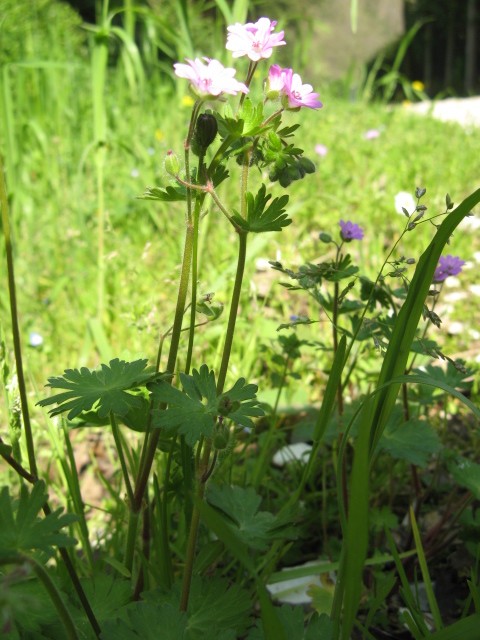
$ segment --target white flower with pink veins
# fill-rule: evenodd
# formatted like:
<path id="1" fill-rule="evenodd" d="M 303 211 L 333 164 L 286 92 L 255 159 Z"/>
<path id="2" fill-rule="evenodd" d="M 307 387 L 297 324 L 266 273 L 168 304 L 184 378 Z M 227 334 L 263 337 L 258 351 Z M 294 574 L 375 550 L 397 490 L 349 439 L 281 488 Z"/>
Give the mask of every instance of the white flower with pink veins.
<path id="1" fill-rule="evenodd" d="M 227 28 L 228 33 L 226 46 L 227 50 L 232 51 L 233 57 L 237 57 L 248 56 L 250 60 L 257 62 L 262 59 L 271 57 L 273 47 L 287 44 L 283 41 L 284 31 L 273 33 L 277 23 L 276 21 L 270 21 L 267 17 L 262 17 L 255 23 L 248 23 L 244 25 L 237 23 Z"/>

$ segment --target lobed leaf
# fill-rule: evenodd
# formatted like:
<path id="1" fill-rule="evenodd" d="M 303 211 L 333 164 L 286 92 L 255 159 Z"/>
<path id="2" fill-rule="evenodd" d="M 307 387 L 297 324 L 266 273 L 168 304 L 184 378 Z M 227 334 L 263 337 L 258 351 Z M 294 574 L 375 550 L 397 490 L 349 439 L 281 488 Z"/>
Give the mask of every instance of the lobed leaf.
<path id="1" fill-rule="evenodd" d="M 130 363 L 117 358 L 110 361 L 109 365 L 102 364 L 100 369 L 90 370 L 84 367 L 80 369 L 66 369 L 63 376 L 49 378 L 47 386 L 56 389 L 64 389 L 68 390 L 40 401 L 38 404 L 43 407 L 56 404 L 56 408 L 48 410 L 52 417 L 68 410 L 68 419 L 71 420 L 81 414 L 95 408 L 100 418 L 108 416 L 110 412 L 120 416 L 124 416 L 133 409 L 142 407 L 142 397 L 128 392 L 143 386 L 158 376 L 151 368 L 147 368 L 147 359 L 141 359 Z"/>
<path id="2" fill-rule="evenodd" d="M 154 411 L 153 427 L 174 431 L 184 436 L 187 444 L 192 447 L 202 436 L 211 437 L 218 417 L 222 416 L 244 427 L 253 427 L 251 418 L 264 415 L 263 411 L 259 406 L 256 397 L 257 386 L 252 384 L 246 384 L 245 379 L 241 377 L 230 390 L 217 396 L 216 384 L 214 373 L 204 363 L 199 370 L 194 369 L 191 375 L 180 373 L 180 380 L 183 388 L 183 392 L 164 381 L 160 381 L 151 388 L 156 404 L 168 405 L 167 409 L 159 408 Z"/>
<path id="3" fill-rule="evenodd" d="M 166 202 L 183 201 L 187 199 L 187 189 L 182 185 L 178 185 L 176 186 L 168 186 L 164 188 L 152 187 L 147 187 L 143 195 L 138 197 L 138 199 L 153 200 L 157 200 Z"/>
<path id="4" fill-rule="evenodd" d="M 249 192 L 245 194 L 247 209 L 247 220 L 243 219 L 237 212 L 233 217 L 234 222 L 241 228 L 246 231 L 257 233 L 276 231 L 280 231 L 285 227 L 291 224 L 292 221 L 285 212 L 285 206 L 288 202 L 289 196 L 285 195 L 274 199 L 267 207 L 267 204 L 271 198 L 271 194 L 266 195 L 266 187 L 262 184 L 256 196 Z"/>
<path id="5" fill-rule="evenodd" d="M 0 560 L 6 560 L 17 552 L 28 552 L 34 550 L 42 551 L 50 557 L 54 552 L 54 547 L 72 545 L 76 543 L 75 539 L 59 530 L 77 520 L 77 516 L 70 514 L 62 514 L 61 508 L 43 517 L 38 516 L 48 498 L 43 481 L 38 481 L 32 488 L 30 494 L 25 484 L 21 487 L 19 500 L 16 500 L 10 496 L 8 487 L 3 487 L 0 493 Z"/>

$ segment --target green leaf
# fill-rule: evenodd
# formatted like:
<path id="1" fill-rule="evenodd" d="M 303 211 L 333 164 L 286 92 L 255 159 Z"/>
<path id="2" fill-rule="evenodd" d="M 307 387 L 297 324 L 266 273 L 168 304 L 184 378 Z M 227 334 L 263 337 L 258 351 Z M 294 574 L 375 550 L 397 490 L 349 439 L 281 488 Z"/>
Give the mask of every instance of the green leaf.
<path id="1" fill-rule="evenodd" d="M 119 619 L 106 621 L 102 627 L 102 640 L 158 640 L 160 629 L 162 640 L 186 640 L 187 614 L 179 611 L 177 607 L 170 604 L 159 604 L 148 602 L 136 602 L 128 607 L 125 613 L 124 619 Z"/>
<path id="2" fill-rule="evenodd" d="M 280 608 L 275 608 L 285 637 L 295 640 L 333 640 L 333 625 L 328 616 L 324 614 L 319 616 L 315 613 L 305 625 L 305 617 L 302 608 L 285 605 Z M 256 627 L 249 634 L 246 640 L 269 640 L 269 636 L 265 634 L 259 621 Z"/>
<path id="3" fill-rule="evenodd" d="M 62 514 L 61 508 L 40 519 L 39 514 L 47 500 L 44 481 L 39 481 L 33 487 L 30 494 L 25 484 L 21 487 L 19 500 L 15 500 L 10 496 L 8 487 L 3 487 L 0 493 L 0 560 L 6 561 L 18 552 L 28 552 L 34 550 L 41 550 L 50 557 L 54 554 L 54 547 L 72 545 L 76 543 L 75 539 L 59 530 L 77 521 L 77 516 L 70 514 Z"/>
<path id="4" fill-rule="evenodd" d="M 251 417 L 265 415 L 256 398 L 257 385 L 246 384 L 244 378 L 240 378 L 230 390 L 217 396 L 215 377 L 213 373 L 204 363 L 198 371 L 194 368 L 192 375 L 180 374 L 183 392 L 161 380 L 152 387 L 152 393 L 156 402 L 169 405 L 167 409 L 158 409 L 154 411 L 153 426 L 157 428 L 163 428 L 167 430 L 174 430 L 184 436 L 187 444 L 193 446 L 202 436 L 211 437 L 218 417 L 220 415 L 244 427 L 254 427 Z"/>
<path id="5" fill-rule="evenodd" d="M 208 488 L 207 501 L 221 511 L 228 519 L 226 523 L 241 542 L 253 549 L 264 550 L 270 545 L 272 540 L 276 538 L 292 537 L 294 533 L 293 529 L 284 528 L 284 523 L 269 512 L 259 511 L 262 498 L 251 487 L 245 488 L 234 486 L 224 485 L 220 487 L 211 483 Z"/>
<path id="6" fill-rule="evenodd" d="M 480 499 L 480 464 L 472 461 L 462 456 L 455 456 L 455 458 L 448 463 L 448 469 L 454 479 L 459 485 L 468 489 L 474 495 L 476 499 Z"/>
<path id="7" fill-rule="evenodd" d="M 447 627 L 432 633 L 427 636 L 434 640 L 477 640 L 480 623 L 480 615 L 478 612 L 457 621 Z"/>
<path id="8" fill-rule="evenodd" d="M 460 388 L 466 390 L 470 389 L 472 385 L 472 381 L 467 379 L 473 375 L 474 371 L 470 370 L 459 371 L 451 362 L 447 362 L 447 368 L 430 364 L 424 368 L 414 370 L 414 373 L 418 373 L 420 375 L 427 374 L 432 380 L 454 388 Z"/>
<path id="9" fill-rule="evenodd" d="M 157 200 L 166 202 L 183 201 L 187 199 L 187 190 L 182 184 L 177 186 L 168 186 L 163 189 L 156 187 L 148 187 L 142 196 L 138 196 L 138 199 L 153 200 Z"/>
<path id="10" fill-rule="evenodd" d="M 380 441 L 380 447 L 396 459 L 403 459 L 410 463 L 423 468 L 427 466 L 432 455 L 440 450 L 442 446 L 436 431 L 426 421 L 413 418 L 401 424 L 394 425 L 390 422 L 387 426 Z"/>
<path id="11" fill-rule="evenodd" d="M 204 640 L 204 638 L 237 638 L 242 636 L 249 623 L 249 613 L 252 609 L 252 603 L 249 594 L 237 584 L 232 585 L 227 580 L 220 578 L 209 579 L 193 575 L 188 606 L 185 638 L 189 640 Z M 170 591 L 162 593 L 159 589 L 144 593 L 143 597 L 146 603 L 151 603 L 158 607 L 171 606 L 178 611 L 180 601 L 181 587 L 180 583 L 176 583 Z M 230 630 L 233 634 L 227 634 Z"/>
<path id="12" fill-rule="evenodd" d="M 119 416 L 124 416 L 133 408 L 138 408 L 142 406 L 142 398 L 127 392 L 143 386 L 157 376 L 150 368 L 146 370 L 147 362 L 146 358 L 132 362 L 126 362 L 117 358 L 110 361 L 109 365 L 102 364 L 100 369 L 90 370 L 84 367 L 80 369 L 66 369 L 62 377 L 53 377 L 48 380 L 48 386 L 54 389 L 65 389 L 69 390 L 38 402 L 39 406 L 59 405 L 48 412 L 53 416 L 69 410 L 68 419 L 72 419 L 95 406 L 100 418 L 107 416 L 112 412 Z"/>
<path id="13" fill-rule="evenodd" d="M 263 105 L 261 102 L 256 106 L 254 107 L 250 99 L 246 98 L 239 113 L 239 117 L 243 122 L 243 127 L 242 136 L 254 136 L 261 132 L 263 128 L 262 126 L 263 118 Z"/>
<path id="14" fill-rule="evenodd" d="M 267 206 L 268 201 L 272 198 L 271 194 L 266 195 L 266 188 L 263 184 L 255 197 L 248 191 L 245 196 L 247 207 L 247 218 L 245 221 L 237 212 L 233 217 L 234 222 L 244 230 L 256 233 L 275 231 L 280 231 L 285 227 L 291 224 L 292 220 L 287 215 L 284 208 L 288 201 L 289 195 L 284 195 L 275 199 Z"/>

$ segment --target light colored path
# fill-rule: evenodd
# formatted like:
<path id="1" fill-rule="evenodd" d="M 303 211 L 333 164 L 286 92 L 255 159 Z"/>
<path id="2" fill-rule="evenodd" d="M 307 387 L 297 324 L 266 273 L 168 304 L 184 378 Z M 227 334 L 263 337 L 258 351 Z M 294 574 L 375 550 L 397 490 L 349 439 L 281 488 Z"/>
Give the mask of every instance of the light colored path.
<path id="1" fill-rule="evenodd" d="M 410 104 L 407 109 L 419 114 L 430 114 L 435 118 L 444 121 L 455 121 L 466 127 L 475 126 L 480 126 L 480 96 L 468 98 L 450 98 L 434 102 L 428 101 Z"/>

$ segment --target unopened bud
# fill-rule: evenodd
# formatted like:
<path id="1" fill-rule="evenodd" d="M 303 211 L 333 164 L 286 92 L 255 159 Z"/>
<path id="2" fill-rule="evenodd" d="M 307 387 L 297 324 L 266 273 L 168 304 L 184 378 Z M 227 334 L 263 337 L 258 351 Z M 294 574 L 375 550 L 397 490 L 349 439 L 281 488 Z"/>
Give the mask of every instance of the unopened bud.
<path id="1" fill-rule="evenodd" d="M 303 172 L 307 174 L 311 174 L 315 172 L 316 170 L 315 164 L 309 159 L 305 157 L 301 157 L 298 162 L 298 163 L 303 171 Z"/>
<path id="2" fill-rule="evenodd" d="M 164 162 L 165 170 L 170 176 L 176 177 L 180 170 L 180 163 L 175 153 L 171 150 L 169 150 L 166 157 Z"/>
<path id="3" fill-rule="evenodd" d="M 417 198 L 421 198 L 426 193 L 426 189 L 424 188 L 417 187 L 415 191 L 415 194 Z"/>
<path id="4" fill-rule="evenodd" d="M 204 113 L 198 117 L 193 137 L 191 143 L 191 148 L 193 153 L 198 156 L 204 155 L 208 147 L 213 143 L 218 131 L 218 125 L 214 114 Z"/>

